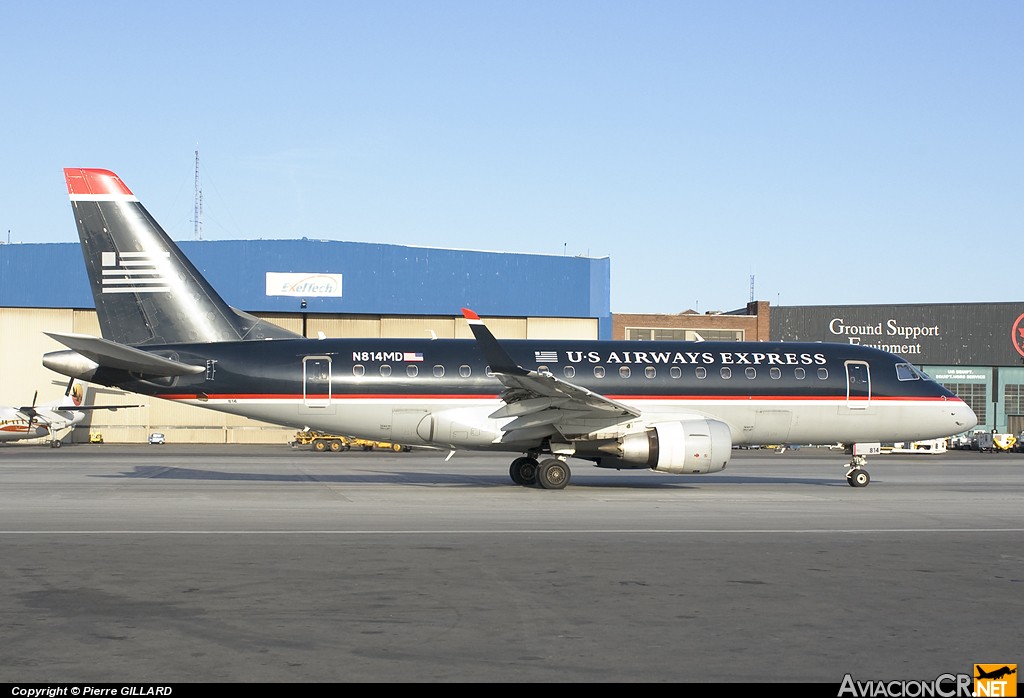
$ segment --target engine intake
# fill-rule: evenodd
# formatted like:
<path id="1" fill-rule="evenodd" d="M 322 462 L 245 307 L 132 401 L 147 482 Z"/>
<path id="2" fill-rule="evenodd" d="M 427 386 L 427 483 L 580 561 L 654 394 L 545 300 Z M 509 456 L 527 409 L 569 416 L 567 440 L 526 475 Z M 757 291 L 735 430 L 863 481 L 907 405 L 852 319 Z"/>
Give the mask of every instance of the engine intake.
<path id="1" fill-rule="evenodd" d="M 648 467 L 656 471 L 677 474 L 718 472 L 725 468 L 731 456 L 732 443 L 730 427 L 723 422 L 711 419 L 696 419 L 687 421 L 657 423 L 642 432 L 630 434 L 598 447 L 599 452 L 609 455 L 600 457 L 598 467 L 629 468 Z"/>

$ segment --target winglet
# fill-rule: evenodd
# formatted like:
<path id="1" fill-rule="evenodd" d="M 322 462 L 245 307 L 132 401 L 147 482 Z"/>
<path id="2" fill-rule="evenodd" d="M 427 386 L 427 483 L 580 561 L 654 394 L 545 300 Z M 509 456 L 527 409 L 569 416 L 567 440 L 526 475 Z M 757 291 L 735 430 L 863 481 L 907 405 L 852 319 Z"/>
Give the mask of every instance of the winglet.
<path id="1" fill-rule="evenodd" d="M 515 375 L 528 375 L 528 371 L 518 365 L 500 344 L 484 323 L 475 312 L 464 307 L 462 311 L 478 344 L 492 372 L 499 373 L 507 373 Z"/>

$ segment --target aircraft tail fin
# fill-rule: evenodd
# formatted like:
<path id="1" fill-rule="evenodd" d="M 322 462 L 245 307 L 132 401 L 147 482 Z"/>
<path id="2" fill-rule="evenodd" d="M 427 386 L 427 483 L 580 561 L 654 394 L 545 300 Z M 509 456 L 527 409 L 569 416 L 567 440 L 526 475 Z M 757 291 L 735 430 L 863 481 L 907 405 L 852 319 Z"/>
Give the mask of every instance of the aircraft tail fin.
<path id="1" fill-rule="evenodd" d="M 85 401 L 86 389 L 84 384 L 76 379 L 72 379 L 69 383 L 62 400 L 59 403 L 59 407 L 63 409 L 76 409 L 81 407 Z"/>
<path id="2" fill-rule="evenodd" d="M 117 343 L 136 346 L 145 345 L 298 337 L 293 333 L 230 307 L 212 287 L 116 174 L 104 169 L 65 168 L 64 172 L 103 337 Z"/>

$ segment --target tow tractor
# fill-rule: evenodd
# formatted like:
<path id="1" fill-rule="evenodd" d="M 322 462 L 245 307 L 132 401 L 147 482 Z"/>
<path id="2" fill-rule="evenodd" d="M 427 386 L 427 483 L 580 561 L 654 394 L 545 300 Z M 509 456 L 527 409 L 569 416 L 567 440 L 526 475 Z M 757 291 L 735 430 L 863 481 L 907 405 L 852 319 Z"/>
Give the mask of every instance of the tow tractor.
<path id="1" fill-rule="evenodd" d="M 291 443 L 292 448 L 309 447 L 318 452 L 337 452 L 346 451 L 356 448 L 366 451 L 377 449 L 388 450 L 395 452 L 410 452 L 410 447 L 395 443 L 360 439 L 342 435 L 338 435 L 309 430 L 303 430 L 296 433 L 295 438 Z"/>

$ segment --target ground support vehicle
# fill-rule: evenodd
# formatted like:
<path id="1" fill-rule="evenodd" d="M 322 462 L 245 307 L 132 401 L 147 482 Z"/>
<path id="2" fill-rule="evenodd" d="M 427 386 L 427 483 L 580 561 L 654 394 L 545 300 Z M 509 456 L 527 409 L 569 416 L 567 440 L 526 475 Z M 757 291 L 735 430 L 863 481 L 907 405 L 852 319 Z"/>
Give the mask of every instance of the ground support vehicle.
<path id="1" fill-rule="evenodd" d="M 309 447 L 318 452 L 334 452 L 347 451 L 355 448 L 367 451 L 376 450 L 390 450 L 394 452 L 410 452 L 410 447 L 395 443 L 352 438 L 347 436 L 330 434 L 310 430 L 297 432 L 294 441 L 290 443 L 293 448 L 304 447 Z"/>

